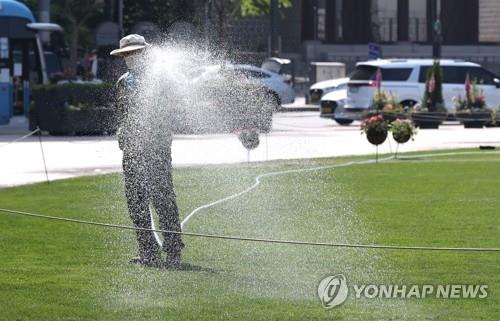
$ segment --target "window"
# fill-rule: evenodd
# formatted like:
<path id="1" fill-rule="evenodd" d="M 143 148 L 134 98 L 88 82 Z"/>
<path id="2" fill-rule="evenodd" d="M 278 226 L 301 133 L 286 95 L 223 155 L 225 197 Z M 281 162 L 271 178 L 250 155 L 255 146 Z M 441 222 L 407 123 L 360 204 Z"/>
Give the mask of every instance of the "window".
<path id="1" fill-rule="evenodd" d="M 479 0 L 441 0 L 441 18 L 442 26 L 443 44 L 458 45 L 477 44 L 478 42 L 479 30 Z"/>
<path id="2" fill-rule="evenodd" d="M 381 69 L 382 77 L 382 81 L 407 81 L 412 71 L 412 68 L 383 68 Z M 376 77 L 374 76 L 371 78 L 373 79 Z"/>
<path id="3" fill-rule="evenodd" d="M 427 74 L 430 67 L 431 66 L 422 66 L 420 67 L 419 82 L 421 83 L 425 83 L 427 78 Z"/>
<path id="4" fill-rule="evenodd" d="M 369 80 L 375 75 L 377 68 L 373 66 L 365 65 L 360 65 L 356 67 L 356 68 L 351 74 L 349 78 L 351 79 L 349 80 Z"/>
<path id="5" fill-rule="evenodd" d="M 250 70 L 242 70 L 242 73 L 249 77 L 254 78 L 268 78 L 271 77 L 267 74 L 262 72 Z"/>
<path id="6" fill-rule="evenodd" d="M 465 67 L 450 67 L 446 66 L 442 68 L 443 72 L 443 83 L 460 84 L 464 84 L 469 68 Z"/>
<path id="7" fill-rule="evenodd" d="M 382 81 L 407 81 L 413 69 L 411 68 L 381 68 L 382 77 Z M 378 68 L 374 66 L 362 65 L 361 66 L 357 66 L 356 70 L 350 75 L 350 80 L 375 80 L 376 74 Z"/>
<path id="8" fill-rule="evenodd" d="M 471 80 L 477 80 L 477 83 L 480 84 L 491 85 L 495 85 L 495 83 L 494 79 L 497 78 L 495 75 L 488 71 L 482 68 L 478 67 L 471 67 L 473 68 L 468 68 L 468 73 Z"/>
<path id="9" fill-rule="evenodd" d="M 453 66 L 442 66 L 442 78 L 444 84 L 464 84 L 468 73 L 471 80 L 477 79 L 478 83 L 490 84 L 494 84 L 495 75 L 484 69 L 479 67 Z M 425 83 L 427 79 L 427 73 L 430 67 L 431 66 L 423 66 L 420 68 L 419 83 Z"/>
<path id="10" fill-rule="evenodd" d="M 272 77 L 268 74 L 264 72 L 254 70 L 240 69 L 234 69 L 235 74 L 239 74 L 249 78 L 260 78 L 258 79 L 264 78 L 268 78 Z"/>

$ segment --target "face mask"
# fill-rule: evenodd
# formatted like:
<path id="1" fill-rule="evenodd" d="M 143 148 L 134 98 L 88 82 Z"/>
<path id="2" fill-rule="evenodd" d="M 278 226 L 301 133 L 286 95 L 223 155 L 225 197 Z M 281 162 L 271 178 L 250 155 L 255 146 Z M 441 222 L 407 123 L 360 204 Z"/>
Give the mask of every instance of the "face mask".
<path id="1" fill-rule="evenodd" d="M 128 56 L 124 58 L 125 60 L 125 62 L 129 70 L 134 71 L 135 71 L 139 70 L 140 66 L 139 65 L 139 57 L 135 55 L 131 55 L 133 56 Z"/>

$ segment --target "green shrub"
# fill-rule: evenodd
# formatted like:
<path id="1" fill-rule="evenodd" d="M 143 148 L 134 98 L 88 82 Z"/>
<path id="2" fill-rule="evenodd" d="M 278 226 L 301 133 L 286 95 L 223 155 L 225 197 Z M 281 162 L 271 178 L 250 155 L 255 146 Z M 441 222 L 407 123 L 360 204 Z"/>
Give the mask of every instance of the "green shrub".
<path id="1" fill-rule="evenodd" d="M 104 108 L 109 107 L 113 104 L 115 88 L 113 84 L 108 83 L 96 84 L 84 84 L 69 83 L 65 84 L 51 84 L 34 86 L 32 90 L 34 109 L 44 104 L 47 104 L 54 108 L 75 109 L 83 109 Z"/>

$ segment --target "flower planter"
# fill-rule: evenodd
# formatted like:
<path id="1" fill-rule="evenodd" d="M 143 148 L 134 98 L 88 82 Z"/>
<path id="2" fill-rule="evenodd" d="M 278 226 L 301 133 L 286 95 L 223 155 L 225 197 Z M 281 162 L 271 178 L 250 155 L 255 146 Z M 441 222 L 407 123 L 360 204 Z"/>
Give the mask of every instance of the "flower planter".
<path id="1" fill-rule="evenodd" d="M 398 119 L 406 119 L 408 118 L 406 114 L 402 113 L 392 112 L 382 112 L 382 114 L 385 120 L 390 123 Z"/>
<path id="2" fill-rule="evenodd" d="M 456 113 L 456 119 L 461 122 L 464 126 L 464 128 L 483 128 L 489 122 L 491 122 L 492 118 L 491 113 L 486 111 L 482 111 L 480 112 L 460 112 Z"/>
<path id="3" fill-rule="evenodd" d="M 374 145 L 378 145 L 382 144 L 386 140 L 388 133 L 387 131 L 372 130 L 368 130 L 366 133 L 367 138 L 370 143 Z"/>
<path id="4" fill-rule="evenodd" d="M 500 112 L 497 111 L 492 119 L 492 120 L 490 123 L 489 121 L 490 127 L 500 127 Z"/>
<path id="5" fill-rule="evenodd" d="M 439 112 L 419 112 L 411 114 L 411 118 L 415 126 L 421 129 L 438 129 L 439 127 L 446 118 L 447 114 Z"/>
<path id="6" fill-rule="evenodd" d="M 386 112 L 382 112 L 382 115 L 384 119 L 385 120 L 389 123 L 391 123 L 397 119 L 398 119 L 398 114 L 396 113 Z"/>
<path id="7" fill-rule="evenodd" d="M 370 111 L 366 111 L 362 113 L 361 118 L 363 120 L 368 119 L 374 116 L 381 115 L 381 112 L 374 111 L 368 110 Z"/>

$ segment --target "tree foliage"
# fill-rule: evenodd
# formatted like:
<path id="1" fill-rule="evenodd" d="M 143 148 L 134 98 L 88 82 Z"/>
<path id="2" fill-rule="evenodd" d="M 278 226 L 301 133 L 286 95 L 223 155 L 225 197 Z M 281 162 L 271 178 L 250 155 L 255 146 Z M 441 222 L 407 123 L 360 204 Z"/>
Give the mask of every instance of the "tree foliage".
<path id="1" fill-rule="evenodd" d="M 178 21 L 186 21 L 203 26 L 207 18 L 218 37 L 223 40 L 226 35 L 226 29 L 230 20 L 243 16 L 254 16 L 270 14 L 270 0 L 124 0 L 124 26 L 125 32 L 129 32 L 131 27 L 137 22 L 150 21 L 158 25 L 165 32 L 169 26 Z M 114 6 L 116 2 L 107 0 L 52 0 L 50 9 L 51 21 L 59 24 L 63 27 L 66 41 L 69 45 L 70 53 L 70 72 L 74 72 L 79 56 L 79 49 L 89 49 L 95 47 L 95 28 L 103 21 L 117 18 L 109 16 L 106 12 L 106 6 Z M 22 0 L 36 15 L 38 10 L 37 5 L 38 0 Z M 289 8 L 292 4 L 292 0 L 279 0 L 280 8 Z"/>
<path id="2" fill-rule="evenodd" d="M 177 21 L 192 21 L 195 13 L 196 1 L 194 0 L 151 0 L 147 1 L 125 0 L 124 3 L 124 24 L 126 29 L 131 28 L 136 23 L 142 21 L 151 21 L 160 27 L 160 29 L 166 30 L 171 24 Z"/>
<path id="3" fill-rule="evenodd" d="M 82 47 L 90 49 L 94 45 L 95 37 L 94 30 L 98 23 L 104 19 L 104 10 L 105 0 L 52 0 L 50 9 L 51 21 L 59 24 L 63 27 L 65 38 L 69 45 L 70 55 L 69 74 L 75 74 L 78 57 L 78 50 Z M 38 9 L 36 0 L 27 0 L 23 2 L 36 14 Z"/>
<path id="4" fill-rule="evenodd" d="M 240 17 L 251 16 L 268 15 L 270 12 L 270 8 L 271 0 L 202 0 L 197 2 L 203 6 L 208 6 L 209 19 L 215 27 L 215 31 L 219 39 L 224 39 L 226 35 L 226 29 L 231 20 Z M 282 8 L 287 8 L 292 6 L 292 0 L 278 0 L 279 6 Z"/>
<path id="5" fill-rule="evenodd" d="M 265 15 L 270 13 L 270 0 L 241 0 L 240 10 L 241 16 L 252 16 Z M 288 8 L 292 6 L 292 0 L 278 0 L 280 8 Z"/>

